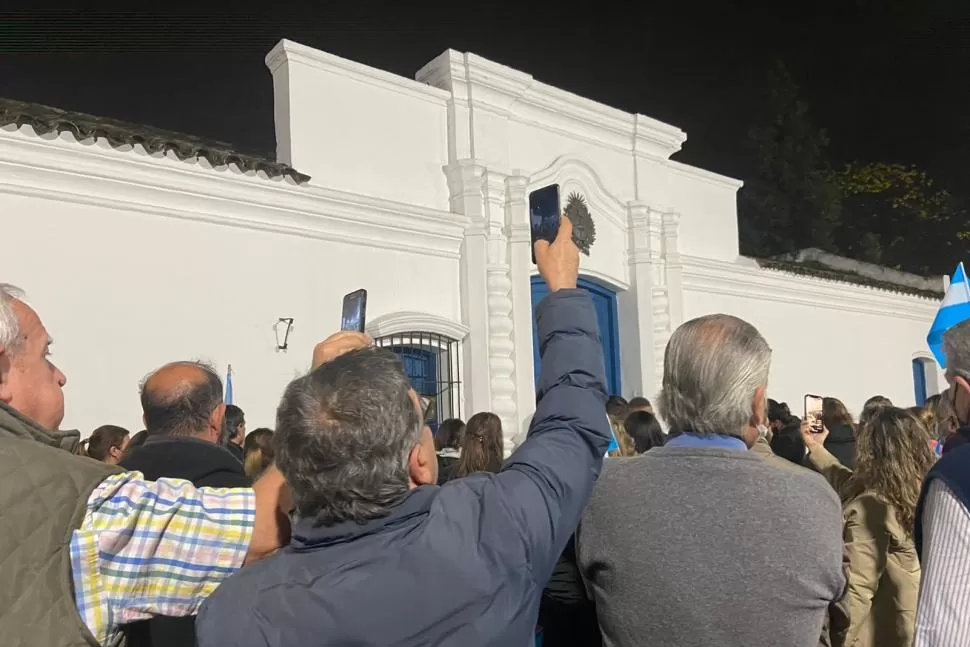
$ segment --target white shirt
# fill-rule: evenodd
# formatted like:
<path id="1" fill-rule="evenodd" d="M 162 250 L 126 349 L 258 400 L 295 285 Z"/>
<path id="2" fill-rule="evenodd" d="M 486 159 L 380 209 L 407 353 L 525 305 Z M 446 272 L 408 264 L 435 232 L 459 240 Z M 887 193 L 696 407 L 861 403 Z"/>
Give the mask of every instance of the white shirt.
<path id="1" fill-rule="evenodd" d="M 967 647 L 970 643 L 970 512 L 941 480 L 935 479 L 930 482 L 922 513 L 923 531 L 923 544 L 921 560 L 922 573 L 916 624 L 914 647 Z"/>

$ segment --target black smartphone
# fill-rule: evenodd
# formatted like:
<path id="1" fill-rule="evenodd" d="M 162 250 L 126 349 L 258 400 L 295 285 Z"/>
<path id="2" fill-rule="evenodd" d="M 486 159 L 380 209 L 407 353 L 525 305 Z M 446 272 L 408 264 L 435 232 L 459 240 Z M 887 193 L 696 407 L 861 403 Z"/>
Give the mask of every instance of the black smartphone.
<path id="1" fill-rule="evenodd" d="M 530 222 L 532 250 L 532 263 L 536 263 L 534 245 L 539 240 L 544 240 L 551 243 L 555 240 L 559 230 L 561 217 L 560 194 L 560 188 L 558 184 L 554 184 L 532 191 L 529 195 Z"/>
<path id="2" fill-rule="evenodd" d="M 364 288 L 345 295 L 343 299 L 341 326 L 341 330 L 361 332 L 365 332 L 366 316 L 367 292 Z"/>
<path id="3" fill-rule="evenodd" d="M 804 397 L 804 405 L 805 419 L 809 421 L 810 426 L 812 433 L 822 433 L 824 430 L 822 419 L 823 405 L 823 397 L 812 394 L 806 394 Z"/>

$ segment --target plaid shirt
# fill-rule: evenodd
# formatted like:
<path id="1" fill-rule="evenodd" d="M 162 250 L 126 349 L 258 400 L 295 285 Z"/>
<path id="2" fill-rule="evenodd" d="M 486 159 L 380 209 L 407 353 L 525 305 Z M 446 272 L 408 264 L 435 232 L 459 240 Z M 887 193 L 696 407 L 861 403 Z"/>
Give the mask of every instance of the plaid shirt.
<path id="1" fill-rule="evenodd" d="M 255 495 L 251 489 L 196 488 L 186 481 L 170 479 L 147 482 L 139 472 L 128 472 L 108 477 L 91 493 L 82 525 L 72 536 L 70 550 L 76 605 L 85 624 L 100 643 L 107 644 L 116 637 L 122 625 L 157 615 L 182 616 L 195 614 L 204 599 L 241 566 L 249 547 L 255 519 Z"/>

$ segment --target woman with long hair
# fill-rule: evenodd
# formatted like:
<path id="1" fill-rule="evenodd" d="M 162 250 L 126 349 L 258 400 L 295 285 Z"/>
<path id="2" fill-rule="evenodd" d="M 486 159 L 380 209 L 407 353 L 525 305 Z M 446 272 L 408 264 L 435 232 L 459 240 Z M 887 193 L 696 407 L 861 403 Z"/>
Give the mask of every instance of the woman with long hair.
<path id="1" fill-rule="evenodd" d="M 250 479 L 254 480 L 274 462 L 275 452 L 272 441 L 274 432 L 268 428 L 258 428 L 249 433 L 245 438 L 243 446 L 243 460 L 244 472 Z"/>
<path id="2" fill-rule="evenodd" d="M 851 415 L 844 404 L 840 400 L 830 397 L 823 398 L 822 419 L 823 425 L 829 432 L 825 441 L 825 449 L 837 458 L 842 464 L 850 469 L 854 468 L 854 462 L 856 450 L 856 426 Z"/>
<path id="3" fill-rule="evenodd" d="M 129 442 L 129 431 L 119 426 L 111 425 L 104 425 L 94 430 L 89 438 L 82 440 L 77 449 L 76 453 L 109 464 L 118 464 Z"/>
<path id="4" fill-rule="evenodd" d="M 460 456 L 448 476 L 448 480 L 463 477 L 476 472 L 489 472 L 496 473 L 500 471 L 504 461 L 503 442 L 503 431 L 501 421 L 498 416 L 490 412 L 481 412 L 473 416 L 466 424 L 462 444 Z"/>
<path id="5" fill-rule="evenodd" d="M 848 602 L 850 623 L 844 644 L 848 647 L 910 647 L 914 638 L 916 608 L 920 579 L 920 567 L 913 538 L 916 508 L 923 479 L 935 461 L 921 420 L 908 411 L 893 407 L 882 407 L 870 413 L 857 433 L 855 470 L 849 470 L 823 447 L 827 430 L 820 434 L 812 433 L 806 424 L 802 427 L 806 445 L 809 450 L 807 464 L 823 475 L 838 492 L 843 503 L 845 547 L 849 571 Z"/>

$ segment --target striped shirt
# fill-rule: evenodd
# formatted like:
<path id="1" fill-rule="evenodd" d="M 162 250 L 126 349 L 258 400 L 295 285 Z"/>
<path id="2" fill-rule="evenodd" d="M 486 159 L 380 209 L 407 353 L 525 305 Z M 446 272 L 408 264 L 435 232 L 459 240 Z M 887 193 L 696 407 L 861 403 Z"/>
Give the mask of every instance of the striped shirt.
<path id="1" fill-rule="evenodd" d="M 251 540 L 255 518 L 255 495 L 251 489 L 225 489 L 195 488 L 190 482 L 173 479 L 145 480 L 139 471 L 109 476 L 91 493 L 82 525 L 72 536 L 70 550 L 76 605 L 85 624 L 100 643 L 107 644 L 116 638 L 121 625 L 157 615 L 182 616 L 195 614 L 203 601 L 229 576 L 241 567 Z"/>
<path id="2" fill-rule="evenodd" d="M 922 517 L 923 533 L 922 576 L 916 623 L 914 647 L 965 647 L 970 644 L 970 512 L 941 480 L 935 479 L 929 483 Z"/>

